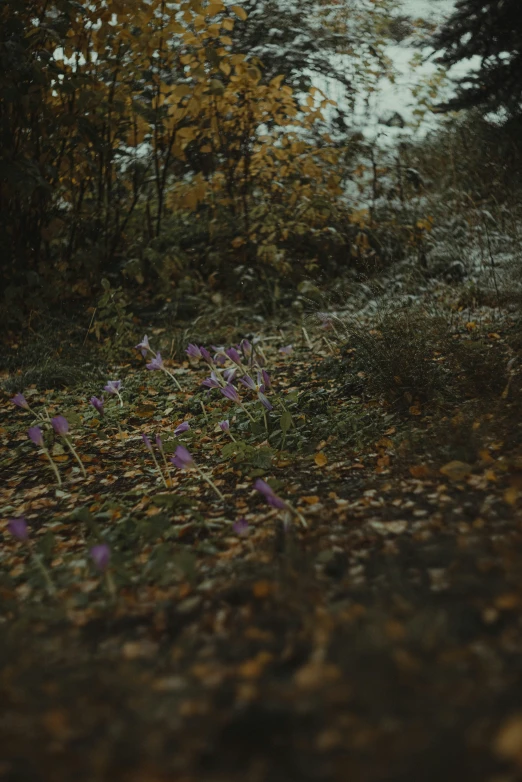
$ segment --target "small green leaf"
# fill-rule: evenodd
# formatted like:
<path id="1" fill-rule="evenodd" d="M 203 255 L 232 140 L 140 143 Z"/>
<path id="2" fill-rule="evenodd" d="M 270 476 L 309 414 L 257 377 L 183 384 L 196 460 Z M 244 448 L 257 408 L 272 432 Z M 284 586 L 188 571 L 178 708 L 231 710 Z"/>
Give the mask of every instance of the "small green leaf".
<path id="1" fill-rule="evenodd" d="M 293 422 L 292 415 L 287 410 L 281 415 L 279 423 L 281 430 L 286 434 L 292 426 Z"/>

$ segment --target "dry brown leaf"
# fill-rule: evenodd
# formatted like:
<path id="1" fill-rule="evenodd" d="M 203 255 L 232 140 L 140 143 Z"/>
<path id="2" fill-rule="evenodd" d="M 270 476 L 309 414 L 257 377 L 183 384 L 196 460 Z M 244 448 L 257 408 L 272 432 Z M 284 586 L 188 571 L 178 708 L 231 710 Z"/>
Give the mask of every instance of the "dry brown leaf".
<path id="1" fill-rule="evenodd" d="M 409 471 L 413 478 L 425 478 L 429 476 L 431 472 L 430 468 L 427 465 L 422 464 L 418 465 L 414 465 L 409 468 Z"/>
<path id="2" fill-rule="evenodd" d="M 446 464 L 440 469 L 440 473 L 453 480 L 462 480 L 471 474 L 471 467 L 469 464 L 455 460 Z"/>

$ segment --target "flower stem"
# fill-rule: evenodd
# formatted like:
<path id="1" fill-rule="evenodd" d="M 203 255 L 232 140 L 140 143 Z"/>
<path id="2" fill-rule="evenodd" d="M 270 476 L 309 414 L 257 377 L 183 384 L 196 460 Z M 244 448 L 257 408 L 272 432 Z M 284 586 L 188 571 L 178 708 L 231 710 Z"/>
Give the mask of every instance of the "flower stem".
<path id="1" fill-rule="evenodd" d="M 239 403 L 239 405 L 247 415 L 251 422 L 255 424 L 255 420 L 246 408 L 242 403 Z"/>
<path id="2" fill-rule="evenodd" d="M 105 575 L 105 579 L 107 590 L 111 598 L 116 599 L 116 589 L 114 581 L 110 570 L 106 570 Z"/>
<path id="3" fill-rule="evenodd" d="M 56 589 L 48 571 L 38 554 L 31 551 L 32 557 L 43 576 L 46 586 L 49 595 L 54 596 L 56 593 Z"/>
<path id="4" fill-rule="evenodd" d="M 221 500 L 225 501 L 225 497 L 211 479 L 198 467 L 196 467 L 197 470 L 200 475 L 213 489 L 219 497 Z"/>
<path id="5" fill-rule="evenodd" d="M 163 472 L 159 465 L 159 464 L 155 455 L 153 451 L 151 451 L 151 454 L 156 467 L 162 479 L 164 486 L 168 489 L 169 487 L 167 483 Z"/>
<path id="6" fill-rule="evenodd" d="M 49 461 L 51 467 L 55 474 L 57 481 L 58 485 L 60 486 L 62 485 L 62 481 L 57 467 L 52 458 L 48 450 L 45 447 L 42 449 Z"/>
<path id="7" fill-rule="evenodd" d="M 202 401 L 200 399 L 200 405 L 202 409 L 203 414 L 206 422 L 207 420 L 208 422 L 208 418 L 206 410 L 204 405 Z"/>
<path id="8" fill-rule="evenodd" d="M 296 515 L 299 520 L 304 527 L 307 528 L 307 523 L 303 515 L 295 508 L 289 503 L 285 500 L 287 508 L 292 512 L 292 513 Z"/>
<path id="9" fill-rule="evenodd" d="M 163 460 L 165 467 L 165 471 L 167 475 L 168 481 L 168 486 L 171 487 L 172 485 L 172 478 L 167 460 L 164 452 L 161 448 L 161 452 Z"/>
<path id="10" fill-rule="evenodd" d="M 120 403 L 120 407 L 124 408 L 122 407 L 124 406 L 122 398 L 119 392 L 117 391 L 116 390 L 116 394 L 118 398 Z"/>
<path id="11" fill-rule="evenodd" d="M 80 466 L 81 469 L 84 476 L 84 477 L 88 477 L 87 476 L 86 470 L 79 456 L 76 451 L 72 445 L 71 441 L 66 437 L 64 437 L 64 439 L 74 457 Z"/>
<path id="12" fill-rule="evenodd" d="M 170 372 L 166 369 L 164 367 L 164 372 L 168 375 L 169 375 L 176 385 L 179 391 L 181 391 L 183 390 L 180 385 L 176 377 Z"/>

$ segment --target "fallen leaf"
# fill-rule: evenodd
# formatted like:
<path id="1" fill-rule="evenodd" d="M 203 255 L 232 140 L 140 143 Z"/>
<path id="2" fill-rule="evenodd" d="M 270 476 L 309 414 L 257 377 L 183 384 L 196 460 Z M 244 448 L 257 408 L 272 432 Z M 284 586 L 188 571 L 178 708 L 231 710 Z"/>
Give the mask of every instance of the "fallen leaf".
<path id="1" fill-rule="evenodd" d="M 453 480 L 462 480 L 471 474 L 471 467 L 469 464 L 456 460 L 448 463 L 440 469 L 440 473 Z"/>
<path id="2" fill-rule="evenodd" d="M 409 468 L 410 475 L 415 478 L 425 478 L 429 476 L 431 472 L 430 468 L 426 465 L 420 464 L 422 465 L 414 465 Z"/>
<path id="3" fill-rule="evenodd" d="M 324 467 L 328 462 L 327 456 L 324 454 L 325 453 L 321 451 L 316 454 L 314 458 L 315 464 L 319 467 Z"/>
<path id="4" fill-rule="evenodd" d="M 256 582 L 253 586 L 253 593 L 256 598 L 260 598 L 267 597 L 273 590 L 273 584 L 269 581 L 265 580 L 261 580 Z"/>
<path id="5" fill-rule="evenodd" d="M 513 761 L 522 767 L 522 714 L 518 713 L 511 716 L 501 726 L 494 740 L 493 747 L 495 753 L 504 759 Z"/>
<path id="6" fill-rule="evenodd" d="M 258 678 L 263 672 L 268 662 L 272 661 L 273 655 L 266 651 L 261 651 L 255 658 L 246 661 L 239 666 L 238 671 L 239 675 L 243 678 Z"/>
<path id="7" fill-rule="evenodd" d="M 122 653 L 125 659 L 132 660 L 143 658 L 150 658 L 155 656 L 158 650 L 158 644 L 155 643 L 146 639 L 138 641 L 130 641 L 125 643 L 122 648 Z"/>

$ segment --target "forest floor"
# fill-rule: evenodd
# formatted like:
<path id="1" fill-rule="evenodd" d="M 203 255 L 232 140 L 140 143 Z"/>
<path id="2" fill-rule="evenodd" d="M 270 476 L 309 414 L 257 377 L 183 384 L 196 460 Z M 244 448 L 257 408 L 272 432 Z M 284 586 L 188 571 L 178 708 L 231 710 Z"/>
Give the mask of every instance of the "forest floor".
<path id="1" fill-rule="evenodd" d="M 255 424 L 217 390 L 201 391 L 205 365 L 172 353 L 171 332 L 162 325 L 147 332 L 183 391 L 164 372 L 148 372 L 137 350 L 111 369 L 104 382 L 121 378 L 123 406 L 106 394 L 104 417 L 87 401 L 104 383 L 65 388 L 23 387 L 34 413 L 65 416 L 86 473 L 85 479 L 62 439 L 42 423 L 48 447 L 64 483 L 58 487 L 44 454 L 26 437 L 34 415 L 12 404 L 6 391 L 1 402 L 0 567 L 0 781 L 41 782 L 385 782 L 513 781 L 522 779 L 522 386 L 517 362 L 522 350 L 522 326 L 509 309 L 478 301 L 464 306 L 452 298 L 442 319 L 426 306 L 353 322 L 337 316 L 311 325 L 285 315 L 259 322 L 242 313 L 202 337 L 186 329 L 187 343 L 236 345 L 247 333 L 259 336 L 273 387 L 265 392 L 275 408 L 267 417 L 267 437 L 261 406 L 247 388 L 237 386 Z M 160 435 L 168 456 L 182 443 L 225 497 L 222 501 L 196 471 L 172 469 L 165 488 L 141 434 Z M 270 507 L 252 484 L 261 477 L 299 513 Z M 112 549 L 110 571 L 97 573 L 89 555 L 91 545 L 104 541 Z M 28 542 L 9 535 L 8 519 L 24 515 L 30 527 Z M 33 554 L 44 564 L 57 592 L 51 595 Z M 228 418 L 235 444 L 217 423 Z M 191 429 L 176 436 L 173 429 L 186 420 Z"/>

